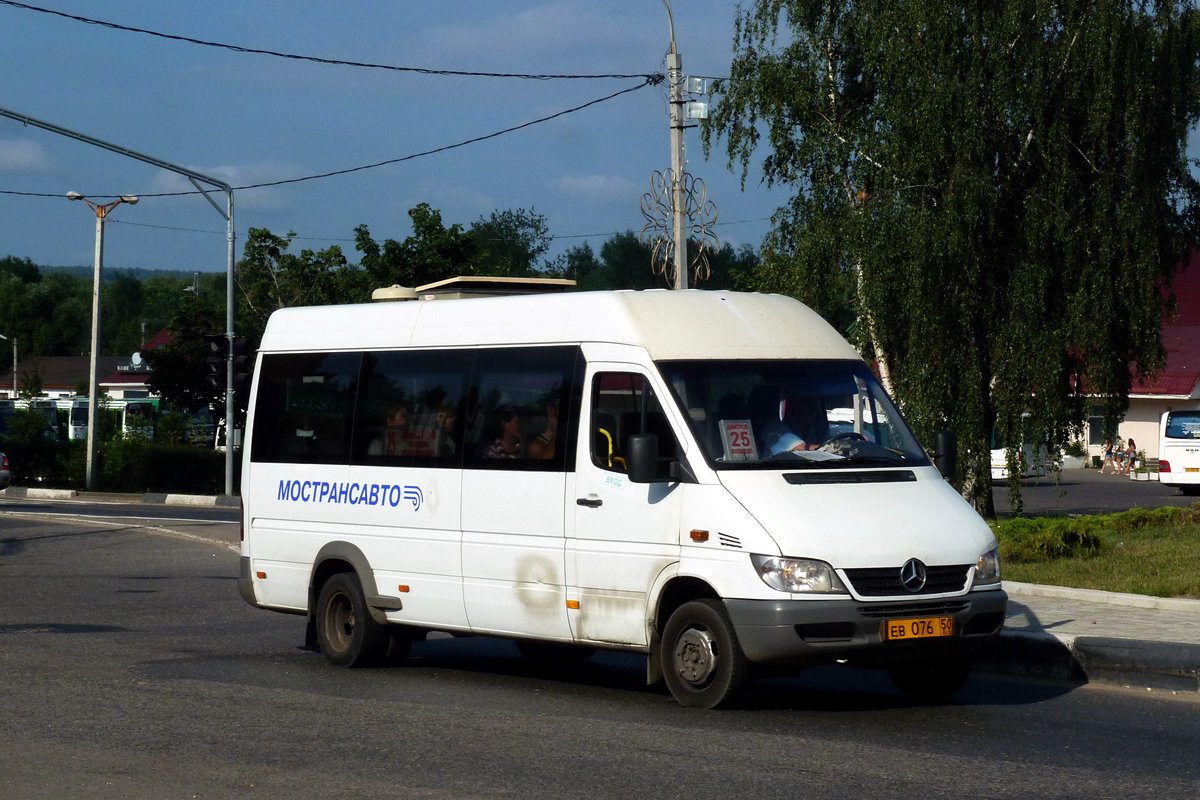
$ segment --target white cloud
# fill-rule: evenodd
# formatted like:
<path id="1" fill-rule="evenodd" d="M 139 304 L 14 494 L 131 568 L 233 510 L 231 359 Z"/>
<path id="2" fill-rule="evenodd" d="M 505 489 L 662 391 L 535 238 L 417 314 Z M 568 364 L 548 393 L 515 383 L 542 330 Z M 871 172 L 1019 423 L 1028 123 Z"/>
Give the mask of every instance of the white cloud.
<path id="1" fill-rule="evenodd" d="M 42 171 L 50 168 L 50 160 L 39 143 L 27 140 L 0 139 L 0 171 Z"/>
<path id="2" fill-rule="evenodd" d="M 236 187 L 296 178 L 304 175 L 303 169 L 296 165 L 273 162 L 264 162 L 256 164 L 206 167 L 189 165 L 188 168 Z M 235 191 L 235 209 L 273 212 L 283 210 L 288 204 L 286 186 L 280 187 L 267 187 Z M 162 192 L 196 191 L 187 177 L 173 172 L 160 171 L 154 181 L 154 190 Z M 219 205 L 223 205 L 220 199 L 215 198 Z M 200 183 L 205 188 L 209 188 L 208 184 Z"/>
<path id="3" fill-rule="evenodd" d="M 592 174 L 594 175 L 564 175 L 551 182 L 551 187 L 581 203 L 596 205 L 636 202 L 639 196 L 639 189 L 632 181 L 622 176 Z"/>

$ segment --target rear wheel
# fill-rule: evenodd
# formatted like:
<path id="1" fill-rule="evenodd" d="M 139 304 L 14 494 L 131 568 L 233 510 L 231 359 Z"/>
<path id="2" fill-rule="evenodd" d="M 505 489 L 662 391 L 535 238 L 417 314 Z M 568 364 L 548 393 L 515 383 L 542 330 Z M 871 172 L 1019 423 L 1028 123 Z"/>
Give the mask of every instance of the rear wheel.
<path id="1" fill-rule="evenodd" d="M 661 646 L 664 678 L 673 696 L 682 706 L 709 709 L 725 706 L 736 697 L 743 687 L 748 676 L 749 665 L 738 643 L 732 623 L 723 604 L 714 599 L 702 599 L 685 603 L 672 614 L 664 628 Z"/>
<path id="2" fill-rule="evenodd" d="M 316 615 L 316 628 L 318 643 L 327 660 L 336 666 L 357 667 L 375 666 L 382 662 L 387 653 L 390 639 L 387 629 L 372 618 L 358 576 L 353 573 L 339 573 L 330 577 L 323 586 L 319 596 Z"/>
<path id="3" fill-rule="evenodd" d="M 972 667 L 972 659 L 969 655 L 949 658 L 897 663 L 887 667 L 888 675 L 896 686 L 904 693 L 920 700 L 931 701 L 941 700 L 953 694 L 963 687 L 969 677 Z"/>
<path id="4" fill-rule="evenodd" d="M 1200 495 L 1200 484 L 1184 484 L 1179 486 L 1180 489 L 1183 495 L 1188 496 L 1196 496 Z"/>

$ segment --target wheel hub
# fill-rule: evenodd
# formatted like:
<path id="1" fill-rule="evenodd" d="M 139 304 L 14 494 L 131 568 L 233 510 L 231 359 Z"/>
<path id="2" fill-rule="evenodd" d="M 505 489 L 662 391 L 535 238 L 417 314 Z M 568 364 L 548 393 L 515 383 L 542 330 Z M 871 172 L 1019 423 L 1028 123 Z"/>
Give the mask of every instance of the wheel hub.
<path id="1" fill-rule="evenodd" d="M 684 632 L 677 640 L 674 655 L 676 669 L 683 679 L 692 685 L 701 686 L 706 684 L 717 668 L 718 652 L 715 638 L 707 629 L 691 628 Z"/>

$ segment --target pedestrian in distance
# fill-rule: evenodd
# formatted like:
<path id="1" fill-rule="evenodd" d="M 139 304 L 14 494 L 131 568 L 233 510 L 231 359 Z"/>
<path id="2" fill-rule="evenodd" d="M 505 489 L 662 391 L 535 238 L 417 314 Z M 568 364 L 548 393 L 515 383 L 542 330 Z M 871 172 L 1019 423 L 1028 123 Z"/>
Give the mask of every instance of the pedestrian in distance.
<path id="1" fill-rule="evenodd" d="M 1113 444 L 1111 440 L 1107 439 L 1104 441 L 1103 458 L 1103 463 L 1100 471 L 1103 475 L 1105 470 L 1111 468 L 1114 475 L 1116 470 L 1114 461 Z"/>
<path id="2" fill-rule="evenodd" d="M 1136 467 L 1136 460 L 1137 456 L 1136 445 L 1131 437 L 1127 442 L 1125 465 L 1125 470 L 1124 474 L 1128 476 Z"/>

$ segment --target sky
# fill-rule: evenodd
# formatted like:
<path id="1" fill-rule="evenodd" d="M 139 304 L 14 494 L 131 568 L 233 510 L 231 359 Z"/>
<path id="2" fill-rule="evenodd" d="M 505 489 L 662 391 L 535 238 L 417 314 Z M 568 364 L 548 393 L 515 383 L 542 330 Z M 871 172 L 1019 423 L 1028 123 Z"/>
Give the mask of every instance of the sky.
<path id="1" fill-rule="evenodd" d="M 538 80 L 433 75 L 329 65 L 221 49 L 118 30 L 0 4 L 0 107 L 241 186 L 304 177 L 399 158 L 480 137 L 641 85 L 644 79 Z M 522 130 L 425 157 L 329 178 L 234 192 L 238 258 L 250 227 L 298 235 L 292 251 L 340 245 L 352 264 L 360 260 L 353 244 L 354 227 L 366 223 L 376 241 L 410 235 L 408 210 L 422 201 L 441 211 L 444 222 L 468 225 L 495 210 L 529 208 L 545 216 L 554 241 L 552 255 L 587 240 L 596 251 L 612 233 L 642 229 L 641 196 L 650 189 L 652 172 L 671 166 L 667 87 L 650 86 Z M 153 0 L 22 0 L 29 5 L 125 26 L 237 46 L 331 59 L 439 70 L 541 74 L 665 74 L 670 35 L 665 4 L 653 0 L 555 1 L 209 0 L 198 4 Z M 47 131 L 0 117 L 0 191 L 52 194 L 51 198 L 0 193 L 0 256 L 16 255 L 46 266 L 91 265 L 94 255 L 95 219 L 84 205 L 64 199 L 68 190 L 88 195 L 153 194 L 193 189 L 183 176 Z M 226 269 L 225 221 L 202 196 L 148 197 L 112 212 L 105 233 L 104 267 L 222 271 Z M 697 129 L 687 131 L 687 171 L 704 182 L 718 213 L 715 231 L 724 243 L 760 245 L 785 194 L 765 188 L 754 165 L 742 189 L 740 167 L 731 172 L 722 148 L 705 160 Z M 673 0 L 674 35 L 686 75 L 721 76 L 729 74 L 736 4 L 726 0 Z"/>

